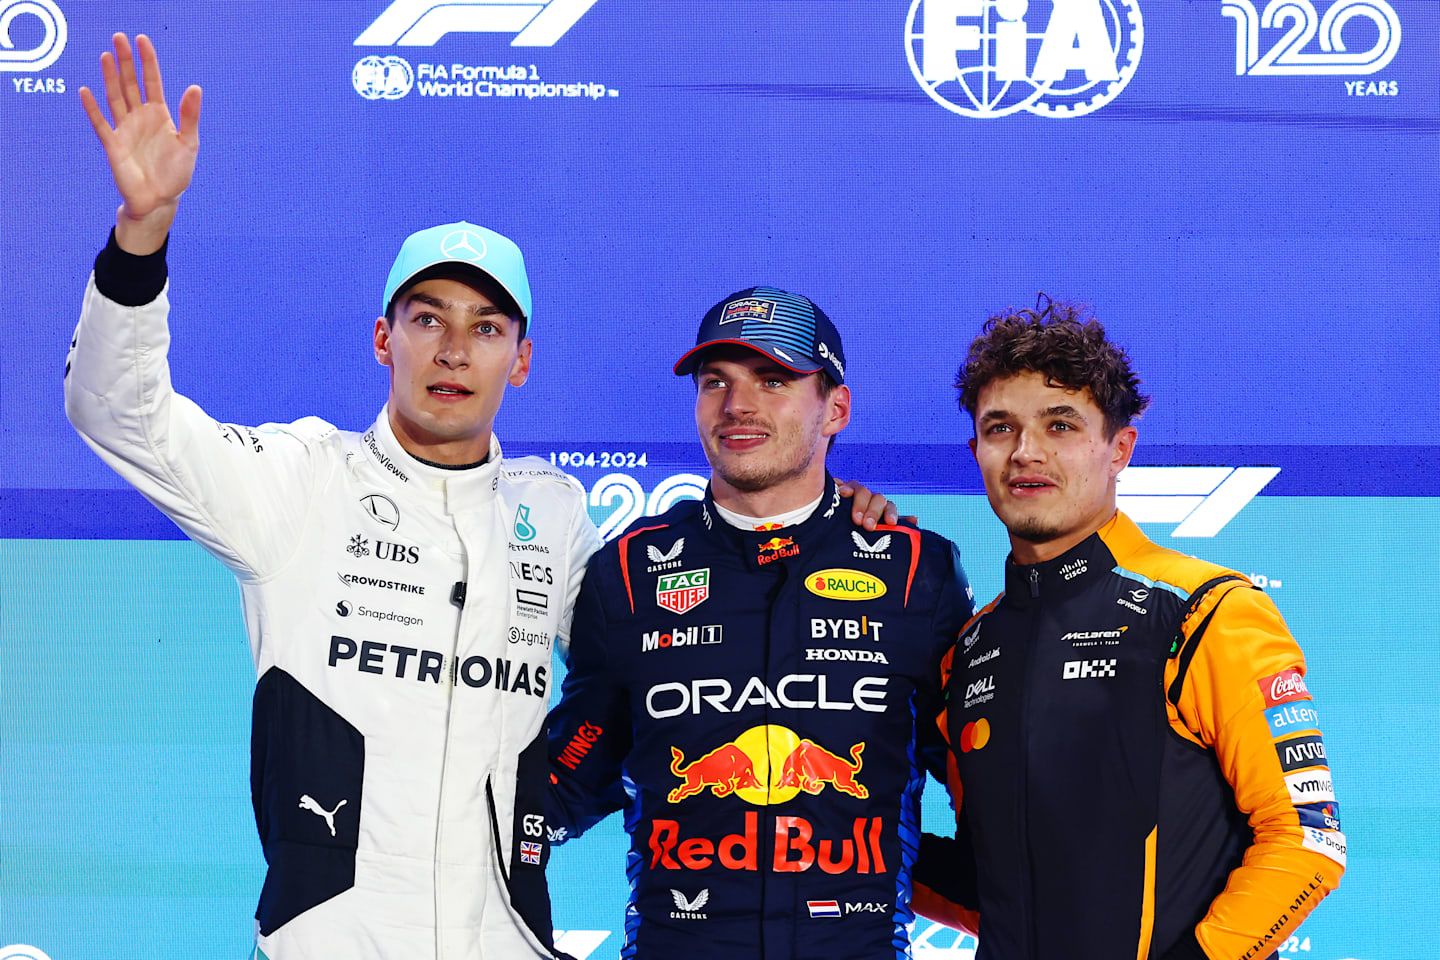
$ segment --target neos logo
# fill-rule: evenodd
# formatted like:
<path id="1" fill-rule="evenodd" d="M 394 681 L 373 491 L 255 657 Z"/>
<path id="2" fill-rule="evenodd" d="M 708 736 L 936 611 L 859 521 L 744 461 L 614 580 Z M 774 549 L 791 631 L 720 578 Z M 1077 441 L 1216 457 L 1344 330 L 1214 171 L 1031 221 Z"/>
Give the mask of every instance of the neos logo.
<path id="1" fill-rule="evenodd" d="M 552 47 L 593 5 L 596 0 L 554 0 L 535 2 L 516 0 L 395 0 L 354 41 L 355 46 L 432 46 L 450 33 L 515 33 L 510 46 Z"/>
<path id="2" fill-rule="evenodd" d="M 1236 21 L 1236 75 L 1275 76 L 1317 75 L 1364 75 L 1376 73 L 1389 64 L 1399 50 L 1402 26 L 1393 8 L 1384 0 L 1336 0 L 1321 17 L 1310 0 L 1271 0 L 1260 13 L 1251 0 L 1223 0 L 1221 14 Z M 1377 36 L 1370 50 L 1348 51 L 1344 37 L 1346 26 L 1354 19 L 1369 20 Z M 1286 31 L 1261 55 L 1262 30 Z M 1320 52 L 1302 52 L 1318 34 Z"/>
<path id="3" fill-rule="evenodd" d="M 409 63 L 399 56 L 367 56 L 358 61 L 352 71 L 352 82 L 355 89 L 362 97 L 372 100 L 394 100 L 402 98 L 411 91 L 414 81 L 414 73 Z"/>
<path id="4" fill-rule="evenodd" d="M 67 22 L 62 12 L 52 0 L 0 0 L 0 71 L 38 72 L 52 65 L 62 54 L 66 46 L 68 34 Z M 11 24 L 23 14 L 38 18 L 45 32 L 37 46 L 27 50 L 15 50 L 11 35 Z"/>
<path id="5" fill-rule="evenodd" d="M 913 0 L 906 23 L 906 53 L 913 75 L 931 99 L 952 112 L 978 118 L 1002 117 L 1021 111 L 1052 117 L 1074 117 L 1091 113 L 1113 100 L 1133 78 L 1141 57 L 1144 36 L 1142 15 L 1135 0 Z"/>

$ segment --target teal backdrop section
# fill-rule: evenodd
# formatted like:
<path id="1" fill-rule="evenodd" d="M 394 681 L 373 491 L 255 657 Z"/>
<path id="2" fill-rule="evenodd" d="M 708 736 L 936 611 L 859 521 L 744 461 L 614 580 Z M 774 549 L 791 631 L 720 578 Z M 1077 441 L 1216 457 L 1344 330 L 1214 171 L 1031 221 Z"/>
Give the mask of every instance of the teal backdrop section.
<path id="1" fill-rule="evenodd" d="M 37 944 L 55 960 L 239 959 L 248 955 L 263 866 L 248 795 L 248 722 L 253 673 L 233 579 L 225 569 L 188 541 L 0 540 L 0 631 L 5 725 L 0 764 L 0 941 Z M 1432 884 L 1440 869 L 1440 767 L 1432 759 L 1440 734 L 1440 636 L 1431 593 L 1440 562 L 1440 501 L 1433 498 L 1296 498 L 1260 496 L 1211 539 L 1173 538 L 1167 524 L 1146 524 L 1145 531 L 1159 542 L 1262 577 L 1308 656 L 1310 688 L 1320 708 L 1349 847 L 1349 869 L 1339 890 L 1321 905 L 1280 955 L 1283 960 L 1433 960 L 1440 948 L 1440 903 Z M 599 958 L 616 956 L 625 899 L 624 834 L 614 816 L 587 835 L 557 848 L 551 867 L 556 925 Z M 959 544 L 979 600 L 989 599 L 999 588 L 1007 541 L 982 496 L 909 495 L 896 491 L 901 507 Z M 967 960 L 976 942 L 919 921 L 916 958 Z M 925 797 L 925 827 L 943 831 L 950 815 L 943 791 L 932 783 Z"/>

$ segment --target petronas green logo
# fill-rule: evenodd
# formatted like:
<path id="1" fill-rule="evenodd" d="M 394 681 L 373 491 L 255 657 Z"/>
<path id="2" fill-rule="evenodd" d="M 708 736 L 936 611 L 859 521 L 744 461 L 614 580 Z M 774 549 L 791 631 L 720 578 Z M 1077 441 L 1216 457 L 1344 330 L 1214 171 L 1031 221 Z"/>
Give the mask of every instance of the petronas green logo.
<path id="1" fill-rule="evenodd" d="M 529 522 L 530 507 L 521 503 L 517 510 L 514 527 L 514 537 L 521 542 L 528 542 L 535 538 L 537 531 Z"/>

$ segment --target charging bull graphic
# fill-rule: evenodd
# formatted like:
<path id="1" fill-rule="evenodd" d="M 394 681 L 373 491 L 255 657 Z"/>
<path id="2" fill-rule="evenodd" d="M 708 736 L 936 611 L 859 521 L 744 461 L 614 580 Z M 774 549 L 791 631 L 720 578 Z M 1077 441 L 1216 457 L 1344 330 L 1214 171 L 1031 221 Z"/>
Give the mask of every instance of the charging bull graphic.
<path id="1" fill-rule="evenodd" d="M 854 779 L 863 766 L 861 756 L 865 746 L 864 741 L 853 745 L 850 751 L 852 763 L 807 739 L 802 739 L 786 759 L 783 765 L 777 787 L 795 787 L 812 795 L 819 794 L 827 783 L 839 790 L 861 799 L 868 798 L 868 789 Z"/>
<path id="2" fill-rule="evenodd" d="M 671 746 L 672 762 L 670 768 L 672 774 L 683 779 L 683 783 L 668 794 L 669 803 L 676 803 L 685 798 L 702 792 L 708 786 L 715 797 L 724 797 L 744 788 L 759 789 L 763 786 L 756 776 L 752 759 L 735 743 L 727 743 L 709 752 L 682 768 L 684 756 L 681 750 Z"/>

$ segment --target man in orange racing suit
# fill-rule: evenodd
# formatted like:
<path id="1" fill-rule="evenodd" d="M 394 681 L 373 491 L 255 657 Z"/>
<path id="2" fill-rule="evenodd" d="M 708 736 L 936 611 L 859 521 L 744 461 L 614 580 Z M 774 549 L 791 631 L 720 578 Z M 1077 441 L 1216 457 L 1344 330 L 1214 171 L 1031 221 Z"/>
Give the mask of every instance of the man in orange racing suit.
<path id="1" fill-rule="evenodd" d="M 1067 304 L 993 317 L 972 346 L 957 379 L 960 406 L 975 419 L 972 446 L 992 508 L 1008 529 L 1012 551 L 1006 563 L 1004 592 L 965 627 L 943 666 L 948 702 L 941 724 L 951 746 L 950 786 L 959 824 L 954 842 L 926 837 L 915 876 L 917 912 L 979 933 L 978 960 L 1146 960 L 1258 960 L 1274 953 L 1343 874 L 1346 849 L 1315 706 L 1306 687 L 1302 654 L 1270 599 L 1233 571 L 1158 547 L 1116 508 L 1116 480 L 1131 458 L 1137 434 L 1130 421 L 1148 405 L 1124 351 L 1108 341 L 1101 325 Z"/>

